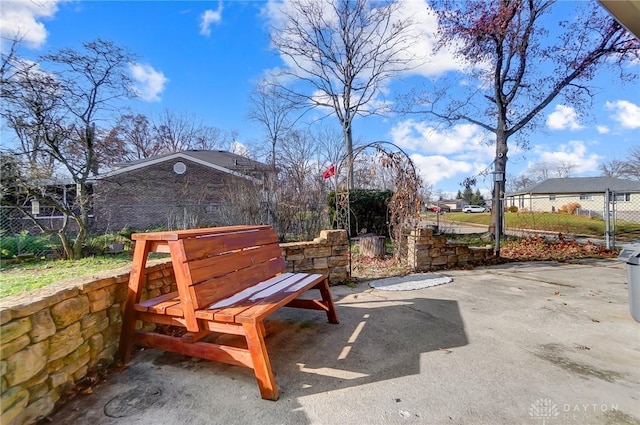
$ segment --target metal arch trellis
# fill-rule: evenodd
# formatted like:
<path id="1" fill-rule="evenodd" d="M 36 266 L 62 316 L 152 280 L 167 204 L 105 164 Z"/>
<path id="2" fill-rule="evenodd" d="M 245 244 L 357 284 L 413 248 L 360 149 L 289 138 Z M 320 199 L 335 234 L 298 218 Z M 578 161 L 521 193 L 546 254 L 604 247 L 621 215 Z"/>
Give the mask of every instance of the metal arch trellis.
<path id="1" fill-rule="evenodd" d="M 399 147 L 391 142 L 381 141 L 377 141 L 359 147 L 354 149 L 352 158 L 349 158 L 348 154 L 344 155 L 339 164 L 338 170 L 341 169 L 345 161 L 350 161 L 351 167 L 355 162 L 356 157 L 361 153 L 371 148 L 375 148 L 379 152 L 384 153 L 388 158 L 393 159 L 394 153 L 384 148 L 385 144 L 391 146 L 397 149 L 407 161 L 411 168 L 411 172 L 409 177 L 413 179 L 414 188 L 419 189 L 420 182 L 416 172 L 414 163 L 406 153 Z M 338 172 L 335 175 L 336 186 L 335 184 L 336 194 L 335 198 L 336 206 L 336 213 L 335 218 L 336 228 L 347 230 L 347 237 L 350 245 L 351 239 L 350 235 L 351 225 L 350 194 L 350 186 L 348 183 L 343 190 L 338 191 Z M 351 257 L 348 262 L 351 273 Z M 400 239 L 393 237 L 395 235 L 389 235 L 394 239 Z M 397 245 L 400 240 L 395 240 Z"/>
<path id="2" fill-rule="evenodd" d="M 337 192 L 336 190 L 336 195 L 335 199 L 336 203 L 336 227 L 339 229 L 343 229 L 347 230 L 348 239 L 350 234 L 350 213 L 349 192 L 348 188 L 343 191 Z"/>

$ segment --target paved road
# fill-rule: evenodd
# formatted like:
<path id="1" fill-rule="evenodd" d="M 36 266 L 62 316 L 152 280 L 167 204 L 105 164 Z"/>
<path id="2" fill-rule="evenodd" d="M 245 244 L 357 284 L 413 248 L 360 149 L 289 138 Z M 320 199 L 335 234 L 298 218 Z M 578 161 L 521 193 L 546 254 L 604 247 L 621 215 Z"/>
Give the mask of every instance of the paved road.
<path id="1" fill-rule="evenodd" d="M 433 226 L 438 225 L 439 229 L 441 233 L 467 234 L 478 233 L 483 233 L 487 231 L 488 227 L 485 225 L 477 225 L 465 223 L 449 221 L 450 220 L 441 219 L 439 223 L 433 220 L 429 220 L 421 222 L 421 225 L 426 226 Z"/>
<path id="2" fill-rule="evenodd" d="M 473 234 L 488 232 L 488 226 L 482 225 L 441 220 L 439 224 L 440 232 L 446 234 Z M 510 230 L 509 229 L 505 230 L 506 235 L 522 237 L 537 235 L 540 235 L 548 237 L 557 237 L 558 232 L 539 231 L 527 230 Z M 573 238 L 581 243 L 591 242 L 597 244 L 604 245 L 606 241 L 602 238 L 581 236 L 577 236 Z M 436 221 L 423 221 L 422 225 L 428 226 L 437 224 Z M 622 244 L 618 243 L 618 247 Z"/>

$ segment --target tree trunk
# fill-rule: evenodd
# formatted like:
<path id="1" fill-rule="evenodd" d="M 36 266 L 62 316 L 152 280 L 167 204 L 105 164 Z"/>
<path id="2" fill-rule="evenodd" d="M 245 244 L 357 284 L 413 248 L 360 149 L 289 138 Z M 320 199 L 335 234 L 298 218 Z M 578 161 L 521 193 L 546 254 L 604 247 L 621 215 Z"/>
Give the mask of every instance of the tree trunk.
<path id="1" fill-rule="evenodd" d="M 343 123 L 343 134 L 345 139 L 345 143 L 347 163 L 347 188 L 350 190 L 355 188 L 354 183 L 354 166 L 353 143 L 352 136 L 351 123 L 349 122 L 347 123 Z"/>
<path id="2" fill-rule="evenodd" d="M 496 157 L 495 159 L 493 197 L 491 216 L 491 223 L 488 230 L 494 235 L 495 248 L 494 252 L 496 257 L 500 257 L 500 244 L 501 238 L 504 233 L 504 229 L 502 228 L 504 213 L 504 208 L 503 201 L 505 193 L 505 184 L 507 157 L 508 148 L 507 143 L 508 137 L 505 130 L 499 130 L 504 126 L 500 127 L 496 132 Z"/>
<path id="3" fill-rule="evenodd" d="M 386 238 L 383 236 L 369 236 L 365 237 L 361 237 L 359 246 L 361 255 L 371 258 L 380 258 L 384 257 L 386 251 L 385 248 L 385 242 Z"/>

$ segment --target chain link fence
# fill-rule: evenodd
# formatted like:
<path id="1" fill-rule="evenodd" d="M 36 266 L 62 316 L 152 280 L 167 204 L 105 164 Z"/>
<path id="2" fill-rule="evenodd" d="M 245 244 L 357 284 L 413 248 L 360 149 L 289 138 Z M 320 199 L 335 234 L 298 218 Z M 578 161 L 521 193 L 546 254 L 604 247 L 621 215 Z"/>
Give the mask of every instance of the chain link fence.
<path id="1" fill-rule="evenodd" d="M 505 233 L 521 236 L 533 233 L 544 233 L 561 234 L 573 238 L 587 238 L 604 244 L 609 248 L 614 248 L 624 243 L 640 239 L 640 192 L 627 192 L 621 193 L 606 191 L 607 192 L 566 195 L 523 195 L 509 196 L 505 201 Z"/>
<path id="2" fill-rule="evenodd" d="M 18 208 L 12 207 L 0 206 L 0 257 L 2 260 L 16 258 L 31 258 L 49 255 L 57 251 L 59 244 L 55 237 L 43 234 L 37 226 L 24 214 Z M 58 220 L 49 214 L 44 214 L 40 220 Z"/>
<path id="3" fill-rule="evenodd" d="M 154 205 L 110 205 L 108 211 L 93 211 L 90 215 L 91 233 L 85 244 L 92 245 L 92 252 L 109 252 L 110 242 L 126 240 L 129 235 L 134 232 L 186 229 L 190 228 L 223 226 L 243 224 L 268 224 L 274 226 L 282 241 L 295 241 L 312 240 L 319 235 L 320 230 L 330 228 L 329 213 L 325 203 L 312 203 L 303 205 L 293 202 L 280 201 L 276 203 L 259 202 L 249 205 L 222 203 L 179 205 L 166 204 Z M 15 207 L 2 206 L 0 210 L 0 258 L 4 260 L 20 258 L 58 258 L 63 254 L 58 239 L 55 235 L 44 235 L 32 220 Z M 60 229 L 64 218 L 60 213 L 41 208 L 36 219 L 50 229 Z M 69 231 L 73 233 L 72 224 Z"/>
<path id="4" fill-rule="evenodd" d="M 91 215 L 91 234 L 87 241 L 89 245 L 99 239 L 99 248 L 106 249 L 109 243 L 116 239 L 107 237 L 116 234 L 121 241 L 132 232 L 142 231 L 167 230 L 240 224 L 268 224 L 274 227 L 283 241 L 313 240 L 322 229 L 330 228 L 331 224 L 327 204 L 319 202 L 301 204 L 291 199 L 275 202 L 257 202 L 250 205 L 223 203 L 180 205 L 110 205 L 109 212 L 93 211 Z M 507 197 L 505 201 L 505 230 L 507 234 L 519 236 L 542 234 L 553 236 L 560 234 L 570 238 L 586 238 L 613 248 L 632 241 L 640 240 L 640 192 L 606 192 L 578 195 L 532 195 Z M 0 207 L 0 255 L 2 259 L 56 257 L 62 254 L 57 236 L 43 234 L 33 222 L 15 207 Z M 37 219 L 50 228 L 59 228 L 64 218 L 60 213 L 41 208 Z"/>

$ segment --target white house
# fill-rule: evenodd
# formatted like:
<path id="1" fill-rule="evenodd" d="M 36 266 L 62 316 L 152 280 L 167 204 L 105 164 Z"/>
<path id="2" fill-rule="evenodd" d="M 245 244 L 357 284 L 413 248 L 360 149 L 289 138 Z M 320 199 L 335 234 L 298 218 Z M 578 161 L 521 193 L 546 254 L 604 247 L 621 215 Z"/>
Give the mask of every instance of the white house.
<path id="1" fill-rule="evenodd" d="M 574 202 L 580 204 L 579 213 L 602 217 L 605 213 L 607 207 L 605 200 L 608 192 L 610 202 L 609 209 L 616 212 L 618 219 L 629 221 L 640 221 L 640 181 L 627 180 L 609 177 L 578 177 L 576 178 L 552 178 L 533 185 L 516 192 L 506 194 L 505 199 L 506 207 L 514 205 L 521 210 L 536 212 L 557 212 L 564 206 Z"/>

